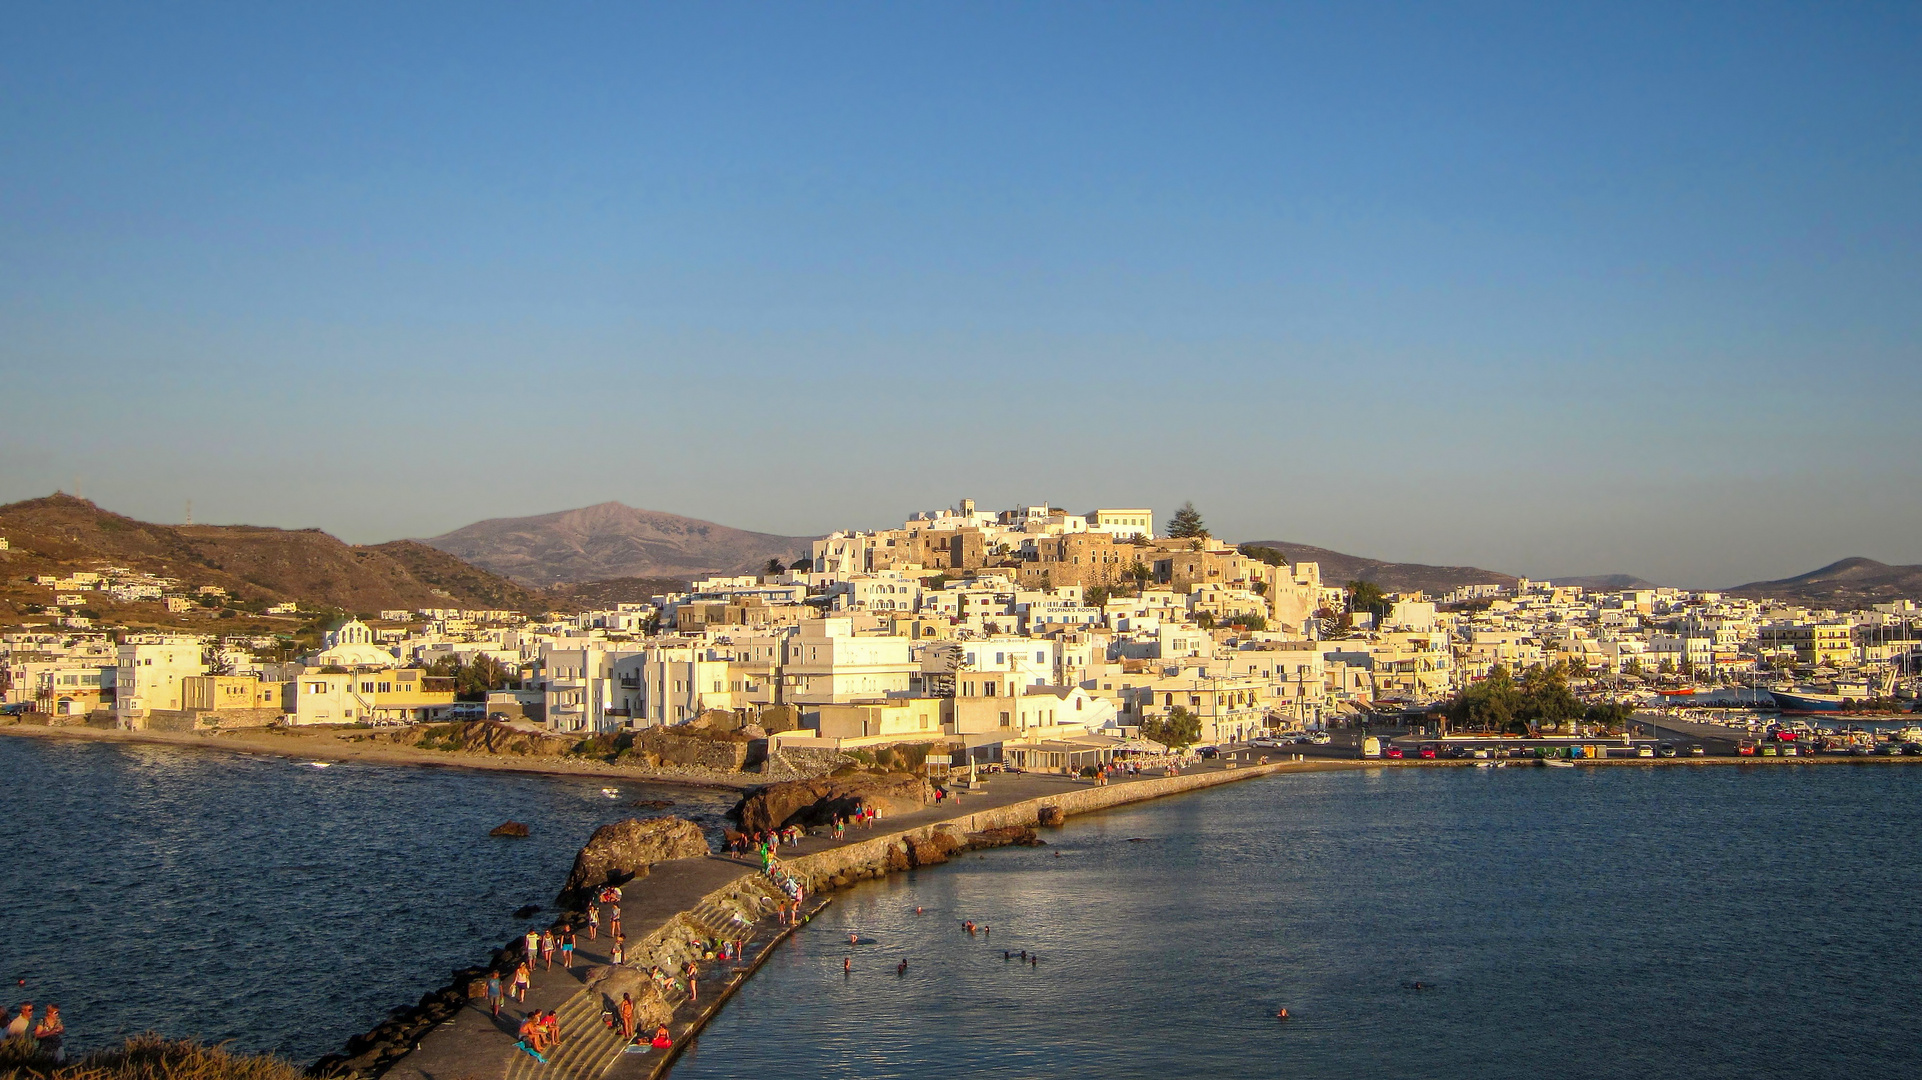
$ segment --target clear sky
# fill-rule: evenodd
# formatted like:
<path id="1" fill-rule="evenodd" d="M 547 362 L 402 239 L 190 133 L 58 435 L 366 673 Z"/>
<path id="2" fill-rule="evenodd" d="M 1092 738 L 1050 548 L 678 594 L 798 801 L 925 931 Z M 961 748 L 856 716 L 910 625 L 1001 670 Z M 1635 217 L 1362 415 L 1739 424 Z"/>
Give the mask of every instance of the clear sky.
<path id="1" fill-rule="evenodd" d="M 0 39 L 0 501 L 69 489 L 139 517 L 298 525 L 365 543 L 611 500 L 785 534 L 882 525 L 953 502 L 1200 506 L 1217 534 L 1544 575 L 1622 572 L 1702 587 L 1798 573 L 1847 554 L 1922 563 L 1922 7 L 1912 4 L 670 4 L 15 4 Z"/>

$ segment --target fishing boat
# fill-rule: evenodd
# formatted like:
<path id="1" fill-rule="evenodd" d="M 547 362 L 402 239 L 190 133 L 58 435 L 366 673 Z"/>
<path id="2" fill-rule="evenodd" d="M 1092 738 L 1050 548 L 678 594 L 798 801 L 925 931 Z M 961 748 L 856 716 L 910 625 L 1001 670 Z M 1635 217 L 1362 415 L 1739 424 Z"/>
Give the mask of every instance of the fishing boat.
<path id="1" fill-rule="evenodd" d="M 1574 762 L 1568 760 L 1567 759 L 1544 759 L 1544 763 L 1547 767 L 1564 768 L 1575 768 Z"/>
<path id="2" fill-rule="evenodd" d="M 1848 700 L 1839 694 L 1829 694 L 1803 690 L 1792 691 L 1771 689 L 1767 692 L 1781 712 L 1792 714 L 1807 714 L 1843 711 Z"/>

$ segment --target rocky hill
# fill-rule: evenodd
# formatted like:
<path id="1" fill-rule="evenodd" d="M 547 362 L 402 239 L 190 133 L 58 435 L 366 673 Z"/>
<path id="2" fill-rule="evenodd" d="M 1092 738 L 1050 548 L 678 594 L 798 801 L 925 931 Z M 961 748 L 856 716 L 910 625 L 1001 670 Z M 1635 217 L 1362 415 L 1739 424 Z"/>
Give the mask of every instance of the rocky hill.
<path id="1" fill-rule="evenodd" d="M 1277 540 L 1249 541 L 1245 546 L 1272 548 L 1281 551 L 1291 562 L 1304 561 L 1319 563 L 1324 584 L 1339 585 L 1352 580 L 1367 580 L 1389 592 L 1421 591 L 1433 596 L 1439 596 L 1459 586 L 1473 584 L 1499 584 L 1513 588 L 1518 580 L 1516 576 L 1472 567 L 1446 566 L 1392 562 L 1355 556 L 1309 545 Z"/>
<path id="2" fill-rule="evenodd" d="M 1810 606 L 1849 609 L 1899 599 L 1922 599 L 1922 565 L 1892 565 L 1861 557 L 1850 557 L 1798 576 L 1770 581 L 1751 582 L 1725 591 L 1738 596 L 1782 600 Z"/>
<path id="3" fill-rule="evenodd" d="M 422 542 L 484 569 L 532 586 L 626 578 L 686 578 L 708 574 L 758 572 L 771 557 L 787 562 L 805 555 L 813 538 L 757 533 L 672 514 L 633 508 L 614 501 L 578 509 L 530 517 L 485 520 Z"/>
<path id="4" fill-rule="evenodd" d="M 99 508 L 89 501 L 62 494 L 0 506 L 0 535 L 8 539 L 10 550 L 0 554 L 0 578 L 12 600 L 27 599 L 22 582 L 36 575 L 88 570 L 104 563 L 177 579 L 190 586 L 211 585 L 226 589 L 239 604 L 255 607 L 292 600 L 306 607 L 332 607 L 357 612 L 424 607 L 503 608 L 536 613 L 549 610 L 550 598 L 411 540 L 372 546 L 352 546 L 316 529 L 294 530 L 252 526 L 171 526 L 143 522 Z"/>

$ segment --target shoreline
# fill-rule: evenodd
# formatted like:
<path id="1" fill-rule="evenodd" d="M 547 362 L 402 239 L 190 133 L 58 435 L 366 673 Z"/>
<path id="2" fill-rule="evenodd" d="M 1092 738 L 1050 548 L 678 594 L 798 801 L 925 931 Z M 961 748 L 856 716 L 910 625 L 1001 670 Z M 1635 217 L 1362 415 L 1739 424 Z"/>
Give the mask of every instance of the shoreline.
<path id="1" fill-rule="evenodd" d="M 0 735 L 73 741 L 161 745 L 237 753 L 385 765 L 451 768 L 597 779 L 613 779 L 684 787 L 742 791 L 774 782 L 774 778 L 729 778 L 699 773 L 618 766 L 603 762 L 550 758 L 516 758 L 347 741 L 337 738 L 335 732 L 250 729 L 213 733 L 130 731 L 82 726 L 58 727 L 15 723 L 0 726 Z"/>

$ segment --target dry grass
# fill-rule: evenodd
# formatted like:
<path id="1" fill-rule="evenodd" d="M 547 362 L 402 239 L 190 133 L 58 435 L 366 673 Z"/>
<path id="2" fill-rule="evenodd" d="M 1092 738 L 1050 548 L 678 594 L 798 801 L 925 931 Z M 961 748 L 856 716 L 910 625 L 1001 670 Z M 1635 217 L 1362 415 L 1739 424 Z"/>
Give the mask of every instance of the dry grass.
<path id="1" fill-rule="evenodd" d="M 167 1039 L 153 1033 L 129 1038 L 122 1046 L 89 1054 L 84 1058 L 60 1067 L 38 1056 L 32 1040 L 14 1039 L 0 1044 L 0 1080 L 301 1080 L 301 1072 L 291 1064 L 274 1056 L 233 1054 L 221 1046 L 208 1046 L 188 1040 Z"/>

